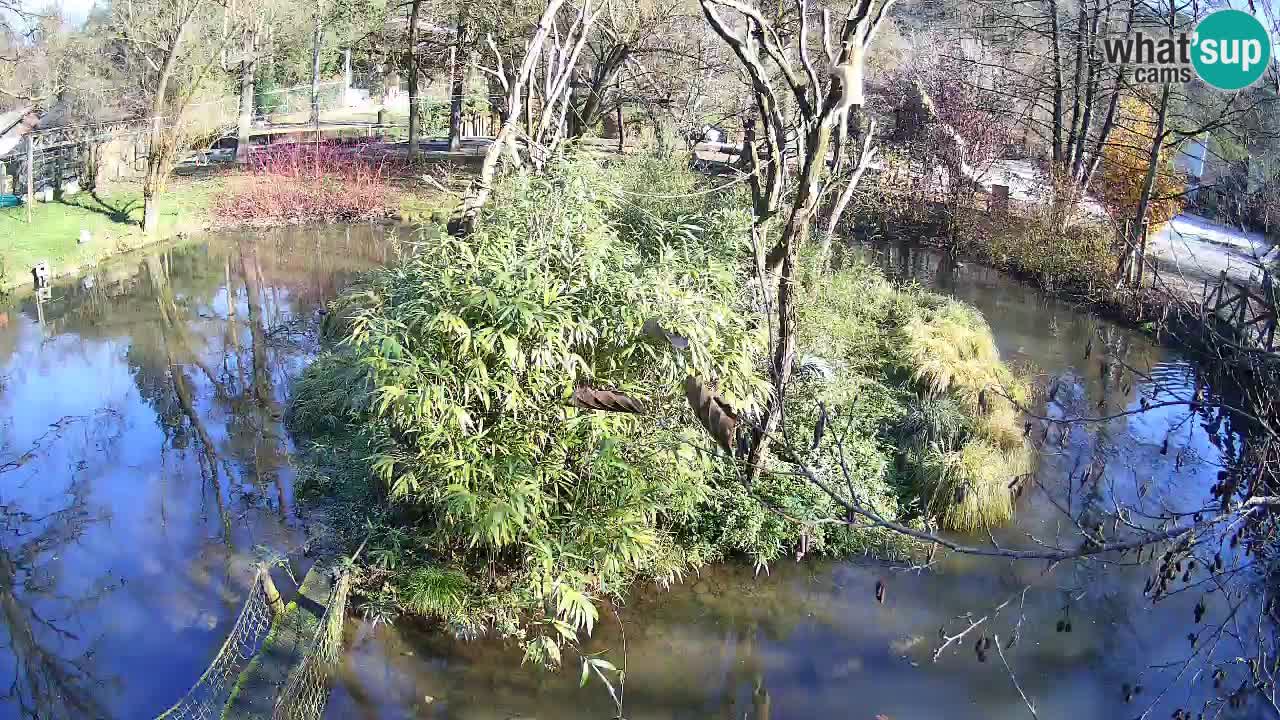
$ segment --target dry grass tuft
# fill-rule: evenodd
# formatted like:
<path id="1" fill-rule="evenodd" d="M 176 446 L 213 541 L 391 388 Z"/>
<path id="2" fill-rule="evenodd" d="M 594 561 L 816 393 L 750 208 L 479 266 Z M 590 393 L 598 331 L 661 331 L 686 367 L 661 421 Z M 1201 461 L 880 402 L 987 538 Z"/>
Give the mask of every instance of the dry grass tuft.
<path id="1" fill-rule="evenodd" d="M 908 471 L 927 510 L 944 528 L 966 532 L 1006 523 L 1013 515 L 1012 479 L 1033 471 L 1035 454 L 1024 436 L 1019 408 L 1031 399 L 1031 386 L 1002 363 L 991 330 L 977 309 L 950 300 L 924 309 L 899 329 L 900 364 L 909 371 L 922 398 L 950 398 L 958 403 L 969 420 L 968 434 L 956 447 L 945 447 L 919 439 L 908 452 Z"/>

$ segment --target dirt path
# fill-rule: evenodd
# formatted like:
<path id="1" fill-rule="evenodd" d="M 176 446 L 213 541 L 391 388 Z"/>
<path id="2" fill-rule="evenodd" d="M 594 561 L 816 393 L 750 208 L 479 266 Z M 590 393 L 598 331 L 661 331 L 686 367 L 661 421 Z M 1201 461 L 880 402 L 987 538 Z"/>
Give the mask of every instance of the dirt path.
<path id="1" fill-rule="evenodd" d="M 1242 284 L 1256 285 L 1261 280 L 1263 260 L 1272 249 L 1260 233 L 1242 231 L 1196 215 L 1182 213 L 1150 237 L 1148 251 L 1155 260 L 1161 276 L 1171 284 L 1181 282 L 1198 295 L 1206 281 L 1213 283 L 1225 271 L 1228 278 Z"/>

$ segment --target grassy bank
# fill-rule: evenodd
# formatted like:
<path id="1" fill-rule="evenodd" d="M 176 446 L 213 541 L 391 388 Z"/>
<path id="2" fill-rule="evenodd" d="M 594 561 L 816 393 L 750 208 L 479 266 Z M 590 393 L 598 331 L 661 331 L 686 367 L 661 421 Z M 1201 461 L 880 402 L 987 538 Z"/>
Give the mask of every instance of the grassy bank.
<path id="1" fill-rule="evenodd" d="M 161 240 L 207 228 L 212 221 L 211 208 L 224 187 L 222 178 L 188 179 L 175 177 L 161 202 L 158 233 L 149 236 L 140 230 L 143 208 L 141 188 L 137 185 L 117 184 L 63 198 L 50 203 L 36 203 L 31 207 L 32 223 L 26 223 L 27 207 L 0 209 L 0 261 L 4 264 L 0 286 L 10 288 L 31 282 L 30 268 L 39 261 L 47 261 L 54 276 L 74 273 L 106 258 Z M 88 244 L 79 244 L 81 230 L 87 230 L 93 239 Z"/>
<path id="2" fill-rule="evenodd" d="M 285 145 L 278 155 L 291 159 L 245 170 L 230 166 L 200 177 L 173 177 L 161 200 L 158 231 L 150 236 L 142 231 L 143 200 L 140 184 L 119 183 L 32 206 L 32 222 L 28 224 L 26 207 L 0 208 L 0 291 L 30 284 L 30 269 L 40 261 L 48 262 L 54 277 L 77 273 L 104 260 L 156 242 L 208 230 L 242 227 L 262 228 L 304 223 L 343 222 L 388 218 L 409 222 L 443 217 L 452 200 L 416 181 L 405 164 L 375 163 L 329 154 L 323 163 L 302 169 L 306 159 L 298 149 L 307 146 Z M 90 232 L 91 242 L 80 244 L 81 230 Z"/>
<path id="3" fill-rule="evenodd" d="M 300 477 L 300 493 L 335 505 L 352 538 L 368 539 L 359 587 L 366 612 L 382 618 L 405 613 L 438 619 L 462 637 L 491 632 L 518 639 L 531 659 L 551 664 L 598 620 L 597 601 L 623 598 L 635 581 L 675 582 L 708 563 L 743 557 L 759 567 L 797 554 L 910 553 L 914 548 L 890 532 L 823 522 L 842 515 L 838 503 L 779 463 L 748 488 L 706 435 L 683 398 L 685 376 L 714 378 L 717 394 L 743 417 L 759 410 L 770 388 L 762 373 L 768 330 L 748 281 L 747 217 L 740 196 L 705 192 L 701 180 L 676 163 L 636 157 L 607 167 L 581 157 L 538 177 L 516 175 L 501 182 L 476 234 L 426 245 L 403 263 L 376 273 L 334 305 L 329 328 L 341 342 L 313 363 L 296 385 L 289 426 L 312 441 L 312 464 Z M 1028 389 L 999 361 L 990 332 L 976 311 L 936 295 L 893 287 L 870 268 L 858 265 L 834 276 L 813 273 L 801 312 L 800 354 L 806 369 L 788 392 L 788 432 L 810 438 L 821 406 L 842 426 L 804 454 L 807 462 L 845 487 L 891 519 L 963 530 L 997 525 L 1013 512 L 1009 481 L 1033 462 L 1008 397 L 1025 398 Z M 593 410 L 581 401 L 583 388 L 625 395 L 640 413 Z"/>

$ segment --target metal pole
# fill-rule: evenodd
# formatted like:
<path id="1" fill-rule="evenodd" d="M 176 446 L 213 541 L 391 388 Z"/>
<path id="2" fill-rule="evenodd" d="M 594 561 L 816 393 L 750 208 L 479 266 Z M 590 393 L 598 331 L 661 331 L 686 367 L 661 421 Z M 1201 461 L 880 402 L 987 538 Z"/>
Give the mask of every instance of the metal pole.
<path id="1" fill-rule="evenodd" d="M 26 209 L 27 223 L 32 224 L 32 206 L 34 202 L 33 174 L 34 154 L 34 142 L 32 136 L 28 134 L 26 140 Z"/>
<path id="2" fill-rule="evenodd" d="M 457 50 L 456 46 L 450 46 L 449 51 L 449 91 L 450 107 L 451 113 L 454 102 L 453 94 L 456 90 L 456 85 L 455 81 L 456 77 Z"/>

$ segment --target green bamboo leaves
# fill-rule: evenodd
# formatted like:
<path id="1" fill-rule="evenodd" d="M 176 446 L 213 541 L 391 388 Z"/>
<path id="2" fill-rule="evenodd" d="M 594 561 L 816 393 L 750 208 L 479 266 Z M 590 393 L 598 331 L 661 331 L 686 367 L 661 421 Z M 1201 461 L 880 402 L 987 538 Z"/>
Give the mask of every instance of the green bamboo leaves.
<path id="1" fill-rule="evenodd" d="M 597 599 L 618 594 L 640 575 L 671 581 L 690 564 L 693 551 L 679 543 L 719 470 L 687 447 L 699 431 L 675 398 L 688 372 L 715 378 L 724 402 L 749 407 L 761 397 L 755 369 L 761 334 L 736 305 L 739 284 L 730 239 L 741 244 L 739 214 L 704 215 L 702 197 L 673 220 L 671 207 L 646 208 L 644 225 L 629 224 L 633 207 L 617 203 L 609 189 L 632 180 L 626 167 L 607 170 L 586 159 L 555 162 L 546 176 L 513 174 L 495 189 L 496 199 L 468 238 L 439 237 L 417 245 L 412 255 L 368 278 L 343 306 L 348 331 L 339 350 L 321 358 L 299 383 L 294 426 L 359 433 L 368 449 L 360 459 L 388 518 L 406 519 L 394 552 L 403 559 L 387 558 L 376 537 L 370 554 L 398 567 L 386 580 L 386 603 L 473 629 L 478 617 L 522 634 L 526 652 L 537 662 L 557 663 L 560 645 L 595 628 Z"/>

